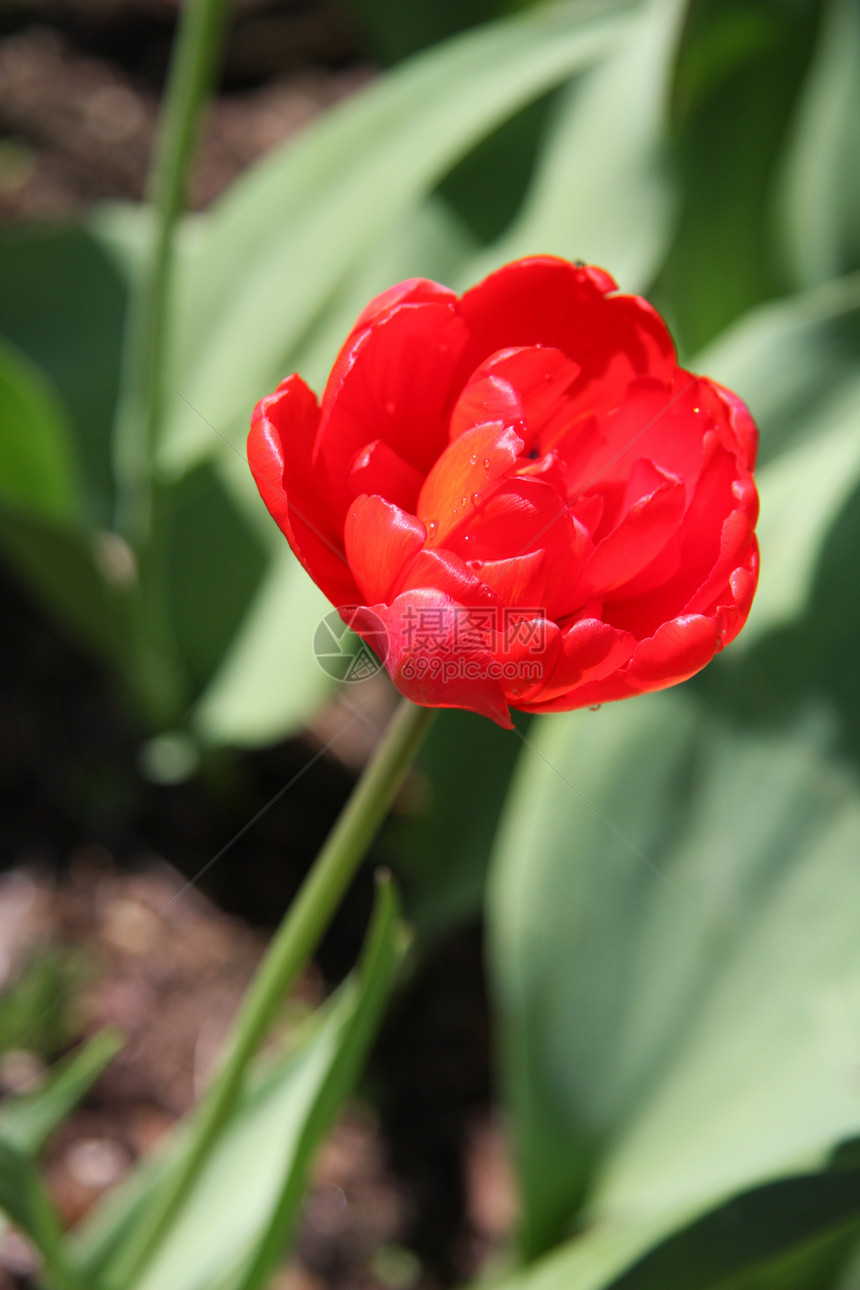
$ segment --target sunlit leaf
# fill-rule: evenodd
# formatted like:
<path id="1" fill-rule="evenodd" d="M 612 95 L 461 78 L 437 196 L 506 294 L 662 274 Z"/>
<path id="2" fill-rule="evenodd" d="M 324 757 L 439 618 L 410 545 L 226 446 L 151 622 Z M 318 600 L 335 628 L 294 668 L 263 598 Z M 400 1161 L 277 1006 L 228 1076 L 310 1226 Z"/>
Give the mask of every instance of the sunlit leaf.
<path id="1" fill-rule="evenodd" d="M 605 54 L 625 30 L 632 4 L 623 1 L 596 7 L 575 2 L 544 8 L 470 32 L 406 63 L 309 129 L 298 143 L 272 156 L 236 185 L 210 216 L 208 249 L 196 258 L 186 281 L 175 334 L 182 353 L 175 382 L 190 406 L 225 434 L 246 423 L 255 400 L 289 369 L 289 357 L 345 277 L 433 187 L 446 170 L 490 129 L 529 101 Z M 199 418 L 180 406 L 167 427 L 161 460 L 183 470 L 212 444 Z"/>

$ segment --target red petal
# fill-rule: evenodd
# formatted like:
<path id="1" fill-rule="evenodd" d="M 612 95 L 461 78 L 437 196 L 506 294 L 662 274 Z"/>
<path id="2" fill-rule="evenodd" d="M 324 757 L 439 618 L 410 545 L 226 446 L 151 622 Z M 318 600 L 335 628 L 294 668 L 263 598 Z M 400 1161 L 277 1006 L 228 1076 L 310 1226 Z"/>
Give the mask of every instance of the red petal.
<path id="1" fill-rule="evenodd" d="M 628 663 L 636 647 L 634 636 L 595 619 L 583 619 L 563 632 L 559 658 L 540 691 L 533 696 L 531 702 L 536 705 L 555 704 L 566 697 L 571 697 L 574 690 L 586 684 L 601 681 Z"/>
<path id="2" fill-rule="evenodd" d="M 635 498 L 647 474 L 649 490 L 632 502 L 625 500 L 625 509 L 615 528 L 597 544 L 577 588 L 583 601 L 592 596 L 602 596 L 623 587 L 664 549 L 676 531 L 684 514 L 685 490 L 683 482 L 665 474 L 648 461 L 639 461 L 632 472 L 628 494 Z"/>
<path id="3" fill-rule="evenodd" d="M 583 369 L 572 391 L 572 397 L 584 399 L 587 388 L 591 408 L 615 406 L 622 398 L 627 384 L 636 375 L 653 374 L 666 379 L 675 365 L 674 347 L 662 319 L 646 301 L 636 296 L 608 295 L 616 285 L 604 271 L 549 257 L 533 257 L 503 267 L 465 294 L 459 307 L 473 337 L 462 362 L 463 378 L 494 351 L 507 347 L 541 345 L 559 349 Z"/>
<path id="4" fill-rule="evenodd" d="M 462 434 L 448 445 L 427 476 L 418 499 L 418 512 L 427 528 L 432 545 L 444 544 L 453 530 L 461 525 L 472 515 L 494 485 L 514 468 L 523 443 L 514 430 L 497 424 L 479 426 Z"/>
<path id="5" fill-rule="evenodd" d="M 350 337 L 372 324 L 401 304 L 434 303 L 455 306 L 457 302 L 457 296 L 452 290 L 431 280 L 419 278 L 411 278 L 394 285 L 373 298 L 358 317 L 350 333 Z"/>
<path id="6" fill-rule="evenodd" d="M 248 461 L 263 500 L 307 572 L 335 605 L 353 602 L 358 598 L 356 586 L 350 572 L 338 527 L 323 500 L 312 470 L 311 455 L 319 418 L 316 396 L 296 374 L 281 383 L 275 392 L 260 401 L 254 411 L 247 443 Z"/>
<path id="7" fill-rule="evenodd" d="M 571 498 L 598 491 L 607 499 L 606 525 L 616 517 L 634 465 L 641 458 L 648 458 L 666 473 L 685 481 L 688 501 L 702 466 L 702 447 L 705 435 L 713 428 L 714 422 L 707 409 L 697 397 L 698 380 L 679 368 L 671 384 L 648 379 L 631 382 L 619 407 L 609 415 L 581 425 L 559 445 L 568 465 L 568 487 Z"/>
<path id="8" fill-rule="evenodd" d="M 449 427 L 449 438 L 452 442 L 467 432 L 491 423 L 521 431 L 524 426 L 524 413 L 518 392 L 506 381 L 499 377 L 483 372 L 475 375 L 467 384 L 458 399 L 453 411 Z"/>
<path id="9" fill-rule="evenodd" d="M 591 549 L 590 537 L 552 486 L 538 479 L 517 477 L 503 482 L 463 528 L 459 528 L 450 540 L 456 550 L 469 560 L 494 560 L 515 558 L 540 550 L 546 550 L 546 579 L 544 612 L 548 618 L 558 619 L 575 611 L 578 605 L 573 593 L 580 571 Z"/>
<path id="10" fill-rule="evenodd" d="M 475 370 L 459 399 L 452 416 L 450 434 L 452 439 L 472 425 L 491 420 L 514 426 L 519 430 L 522 423 L 527 427 L 526 446 L 530 451 L 566 408 L 565 397 L 579 374 L 580 367 L 558 349 L 536 345 L 525 348 L 508 348 L 495 353 Z"/>
<path id="11" fill-rule="evenodd" d="M 347 556 L 362 597 L 372 602 L 389 600 L 403 569 L 421 552 L 426 536 L 424 527 L 416 517 L 378 496 L 357 497 L 347 515 L 344 535 Z"/>
<path id="12" fill-rule="evenodd" d="M 732 391 L 706 378 L 701 378 L 703 384 L 711 385 L 725 408 L 732 437 L 739 451 L 740 458 L 748 470 L 752 471 L 755 466 L 759 437 L 758 429 L 745 403 Z"/>
<path id="13" fill-rule="evenodd" d="M 716 651 L 718 638 L 715 621 L 699 615 L 684 615 L 663 624 L 652 637 L 639 643 L 627 672 L 643 691 L 663 688 L 688 678 L 703 668 L 711 659 Z"/>
<path id="14" fill-rule="evenodd" d="M 507 629 L 494 653 L 501 666 L 503 685 L 510 704 L 517 708 L 523 708 L 542 690 L 547 676 L 552 673 L 561 650 L 562 634 L 556 623 L 540 616 L 534 617 L 526 613 L 520 616 L 508 615 L 506 621 Z"/>
<path id="15" fill-rule="evenodd" d="M 744 512 L 746 519 L 735 520 L 726 528 L 726 520 L 739 509 L 735 493 L 738 471 L 743 469 L 734 454 L 723 448 L 719 434 L 709 430 L 704 445 L 705 462 L 690 505 L 675 535 L 653 562 L 606 607 L 606 618 L 631 630 L 641 639 L 651 635 L 661 623 L 685 613 L 700 613 L 720 597 L 720 588 L 725 586 L 733 568 L 743 562 L 744 542 L 748 548 L 753 539 L 750 512 Z M 757 499 L 755 493 L 744 489 L 742 493 L 754 511 Z M 704 600 L 699 594 L 704 588 L 706 592 Z"/>
<path id="16" fill-rule="evenodd" d="M 470 607 L 482 605 L 498 606 L 500 602 L 494 593 L 462 559 L 451 551 L 425 548 L 404 570 L 397 586 L 398 593 L 421 588 L 432 588 L 444 593 L 462 605 Z"/>
<path id="17" fill-rule="evenodd" d="M 471 566 L 479 578 L 492 589 L 504 605 L 539 609 L 544 602 L 546 549 L 540 549 L 519 557 L 489 561 L 472 561 Z"/>
<path id="18" fill-rule="evenodd" d="M 628 665 L 600 679 L 579 685 L 566 696 L 544 703 L 532 702 L 527 711 L 563 711 L 610 702 L 662 689 L 687 679 L 703 668 L 712 658 L 718 646 L 717 626 L 713 620 L 697 615 L 678 617 L 663 624 L 654 635 L 638 644 Z"/>
<path id="19" fill-rule="evenodd" d="M 733 571 L 755 541 L 752 521 L 747 513 L 741 510 L 735 510 L 727 517 L 722 527 L 719 556 L 709 576 L 685 605 L 685 613 L 706 613 L 714 600 L 723 594 Z"/>
<path id="20" fill-rule="evenodd" d="M 759 557 L 757 542 L 754 542 L 745 565 L 734 570 L 730 577 L 728 587 L 722 602 L 716 607 L 715 614 L 722 646 L 729 644 L 739 632 L 747 620 L 755 593 L 758 579 Z"/>
<path id="21" fill-rule="evenodd" d="M 423 475 L 381 440 L 377 439 L 360 450 L 354 460 L 349 473 L 349 486 L 355 496 L 365 493 L 378 495 L 409 511 L 415 512 L 417 500 L 423 481 Z"/>
<path id="22" fill-rule="evenodd" d="M 349 499 L 347 476 L 356 452 L 380 438 L 413 467 L 425 474 L 446 444 L 451 381 L 467 338 L 464 324 L 448 303 L 400 304 L 354 338 L 343 351 L 326 385 L 314 461 L 336 505 L 345 509 Z"/>
<path id="23" fill-rule="evenodd" d="M 353 618 L 353 627 L 373 643 L 377 641 L 381 624 L 386 636 L 385 665 L 399 691 L 412 701 L 424 706 L 468 709 L 489 717 L 503 727 L 512 728 L 504 691 L 498 676 L 500 669 L 490 651 L 481 642 L 465 647 L 460 643 L 464 622 L 464 607 L 437 590 L 426 588 L 408 592 L 397 597 L 391 605 L 377 604 L 364 610 L 365 623 L 359 610 Z"/>

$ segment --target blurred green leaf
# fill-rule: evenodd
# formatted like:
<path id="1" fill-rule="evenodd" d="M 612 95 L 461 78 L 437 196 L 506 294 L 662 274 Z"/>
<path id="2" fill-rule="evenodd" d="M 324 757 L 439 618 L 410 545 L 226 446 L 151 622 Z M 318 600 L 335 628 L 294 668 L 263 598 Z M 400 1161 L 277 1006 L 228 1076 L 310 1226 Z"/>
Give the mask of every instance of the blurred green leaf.
<path id="1" fill-rule="evenodd" d="M 346 277 L 326 308 L 305 335 L 295 355 L 295 367 L 314 389 L 321 390 L 324 386 L 337 353 L 368 300 L 394 283 L 411 276 L 422 276 L 445 283 L 457 281 L 476 252 L 477 242 L 463 221 L 442 197 L 434 194 L 404 217 L 390 235 L 356 265 Z"/>
<path id="2" fill-rule="evenodd" d="M 359 18 L 361 32 L 368 38 L 375 54 L 388 62 L 396 61 L 454 34 L 498 16 L 512 6 L 504 0 L 410 0 L 410 4 L 392 5 L 389 0 L 346 0 L 346 7 Z"/>
<path id="3" fill-rule="evenodd" d="M 0 1138 L 18 1150 L 30 1155 L 38 1154 L 50 1136 L 63 1122 L 122 1048 L 124 1040 L 117 1032 L 105 1029 L 83 1044 L 50 1072 L 50 1079 L 46 1086 L 31 1094 L 24 1094 L 7 1100 L 0 1107 Z"/>
<path id="4" fill-rule="evenodd" d="M 854 1171 L 830 1171 L 788 1178 L 740 1195 L 661 1241 L 667 1217 L 603 1223 L 587 1229 L 526 1271 L 502 1282 L 498 1290 L 584 1290 L 664 1290 L 668 1287 L 690 1290 L 819 1290 L 834 1284 L 860 1229 L 860 1174 Z"/>
<path id="5" fill-rule="evenodd" d="M 309 1036 L 295 1051 L 273 1063 L 255 1082 L 219 1142 L 181 1216 L 133 1290 L 220 1290 L 244 1275 L 276 1209 L 285 1201 L 283 1239 L 295 1210 L 312 1153 L 354 1081 L 365 1049 L 377 1027 L 393 979 L 398 931 L 393 893 L 387 884 L 379 905 L 367 949 L 358 973 L 311 1022 Z M 135 1171 L 84 1224 L 74 1243 L 89 1277 L 110 1280 L 111 1261 L 147 1199 L 182 1146 L 182 1138 L 174 1138 L 167 1155 L 154 1156 Z"/>
<path id="6" fill-rule="evenodd" d="M 665 255 L 673 229 L 674 197 L 667 152 L 668 103 L 675 52 L 686 7 L 684 0 L 652 0 L 641 7 L 609 57 L 566 90 L 558 106 L 524 207 L 509 231 L 469 267 L 470 283 L 506 261 L 540 251 L 606 266 L 624 290 L 644 289 Z"/>
<path id="7" fill-rule="evenodd" d="M 52 1059 L 67 1046 L 77 1032 L 76 1006 L 78 993 L 89 975 L 89 966 L 80 947 L 63 949 L 45 946 L 22 964 L 12 980 L 6 982 L 0 999 L 0 1052 L 18 1049 L 32 1051 L 47 1059 Z"/>
<path id="8" fill-rule="evenodd" d="M 128 666 L 129 620 L 128 593 L 134 578 L 133 557 L 114 535 L 104 533 L 88 537 L 67 528 L 10 512 L 0 506 L 0 549 L 17 572 L 25 578 L 28 589 L 60 620 L 75 639 L 120 668 Z"/>
<path id="9" fill-rule="evenodd" d="M 115 262 L 86 228 L 74 225 L 53 227 L 25 226 L 0 234 L 0 332 L 31 358 L 53 383 L 70 415 L 76 434 L 78 460 L 87 499 L 96 523 L 107 526 L 111 518 L 113 487 L 110 463 L 110 433 L 118 386 L 126 286 Z"/>
<path id="10" fill-rule="evenodd" d="M 676 75 L 674 167 L 679 180 L 680 218 L 677 235 L 651 298 L 671 322 L 683 355 L 700 348 L 746 310 L 778 293 L 785 283 L 775 252 L 772 221 L 774 173 L 785 141 L 787 125 L 814 41 L 818 6 L 813 4 L 775 4 L 770 0 L 701 0 L 690 8 Z"/>
<path id="11" fill-rule="evenodd" d="M 824 17 L 812 65 L 798 101 L 777 197 L 776 222 L 792 284 L 805 287 L 860 267 L 860 9 L 854 0 L 832 0 L 824 6 Z"/>
<path id="12" fill-rule="evenodd" d="M 297 1218 L 312 1156 L 356 1079 L 382 1017 L 407 940 L 405 929 L 397 924 L 398 904 L 396 891 L 389 873 L 377 876 L 377 900 L 358 971 L 357 985 L 359 996 L 351 1022 L 342 1034 L 339 1054 L 306 1117 L 292 1159 L 287 1162 L 279 1195 L 272 1212 L 264 1239 L 256 1249 L 248 1267 L 241 1273 L 233 1290 L 263 1290 L 287 1246 Z"/>
<path id="13" fill-rule="evenodd" d="M 383 239 L 461 156 L 491 128 L 555 84 L 605 55 L 627 27 L 631 5 L 622 1 L 596 8 L 578 3 L 543 8 L 462 36 L 400 67 L 307 131 L 297 144 L 262 163 L 231 190 L 209 217 L 209 246 L 190 265 L 175 333 L 189 342 L 179 360 L 175 384 L 189 404 L 225 434 L 246 423 L 254 403 L 289 367 L 289 356 L 346 275 Z M 211 433 L 183 404 L 167 423 L 161 460 L 181 470 L 212 448 Z"/>
<path id="14" fill-rule="evenodd" d="M 32 1242 L 53 1274 L 54 1283 L 62 1290 L 76 1290 L 81 1284 L 68 1265 L 63 1252 L 60 1223 L 52 1203 L 32 1162 L 8 1142 L 0 1138 L 0 1208 L 22 1231 Z"/>
<path id="15" fill-rule="evenodd" d="M 523 759 L 500 841 L 490 903 L 492 955 L 509 1098 L 517 1130 L 526 1250 L 535 1252 L 558 1240 L 577 1212 L 636 1244 L 637 1226 L 649 1244 L 666 1229 L 745 1188 L 822 1162 L 834 1144 L 860 1127 L 860 1096 L 852 1073 L 860 1057 L 860 964 L 853 911 L 860 896 L 860 793 L 855 780 L 823 749 L 827 739 L 812 720 L 768 733 L 733 725 L 696 704 L 689 694 L 670 693 L 542 724 L 533 754 Z"/>
<path id="16" fill-rule="evenodd" d="M 265 576 L 261 580 L 237 636 L 192 713 L 195 727 L 208 742 L 253 746 L 280 739 L 316 709 L 333 683 L 317 662 L 313 650 L 314 631 L 322 618 L 333 608 L 304 571 L 284 541 Z"/>
<path id="17" fill-rule="evenodd" d="M 176 643 L 197 691 L 202 688 L 222 663 L 238 630 L 248 630 L 247 611 L 259 586 L 266 564 L 266 549 L 235 504 L 211 465 L 207 462 L 175 483 L 168 493 L 169 511 L 163 523 L 168 531 L 165 588 Z"/>
<path id="18" fill-rule="evenodd" d="M 63 408 L 38 368 L 12 347 L 0 341 L 0 425 L 5 426 L 0 453 L 0 503 L 55 521 L 70 522 L 79 518 L 81 506 L 70 426 Z"/>

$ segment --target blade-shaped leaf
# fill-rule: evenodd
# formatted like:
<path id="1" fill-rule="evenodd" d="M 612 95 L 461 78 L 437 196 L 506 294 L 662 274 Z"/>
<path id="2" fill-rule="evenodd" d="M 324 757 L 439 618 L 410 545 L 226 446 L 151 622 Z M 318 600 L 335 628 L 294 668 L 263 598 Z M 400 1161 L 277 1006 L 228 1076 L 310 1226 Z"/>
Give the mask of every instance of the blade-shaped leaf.
<path id="1" fill-rule="evenodd" d="M 262 581 L 240 627 L 239 632 L 193 713 L 196 730 L 209 742 L 251 746 L 272 741 L 285 735 L 319 706 L 332 683 L 315 658 L 313 650 L 314 632 L 321 619 L 333 609 L 283 542 Z"/>
<path id="2" fill-rule="evenodd" d="M 37 364 L 48 377 L 66 407 L 75 430 L 79 453 L 78 463 L 89 506 L 99 525 L 110 522 L 113 488 L 110 464 L 110 429 L 118 385 L 126 283 L 116 261 L 85 226 L 71 225 L 57 227 L 22 225 L 0 235 L 0 332 Z"/>
<path id="3" fill-rule="evenodd" d="M 777 196 L 777 227 L 794 284 L 809 286 L 860 266 L 860 55 L 860 9 L 853 0 L 832 0 L 826 5 L 815 56 L 800 97 Z"/>
<path id="4" fill-rule="evenodd" d="M 500 842 L 490 907 L 495 974 L 511 1104 L 517 1126 L 527 1239 L 534 1250 L 556 1238 L 579 1207 L 611 1228 L 713 1204 L 738 1190 L 822 1160 L 834 1144 L 860 1127 L 860 1095 L 850 1073 L 860 1056 L 860 956 L 853 913 L 860 896 L 860 794 L 853 779 L 824 753 L 815 727 L 763 733 L 731 725 L 675 692 L 543 724 L 532 755 L 525 758 Z"/>
<path id="5" fill-rule="evenodd" d="M 36 1154 L 85 1095 L 123 1046 L 123 1038 L 113 1030 L 102 1030 L 56 1067 L 47 1086 L 35 1093 L 8 1100 L 0 1106 L 0 1138 L 24 1153 Z"/>
<path id="6" fill-rule="evenodd" d="M 10 1143 L 0 1138 L 0 1210 L 24 1232 L 44 1259 L 53 1276 L 52 1281 L 62 1290 L 82 1290 L 82 1283 L 66 1257 L 63 1247 L 59 1219 L 49 1196 L 31 1160 Z"/>
<path id="7" fill-rule="evenodd" d="M 262 163 L 234 188 L 210 216 L 208 246 L 190 260 L 176 326 L 178 343 L 188 342 L 174 381 L 189 404 L 225 432 L 246 421 L 255 400 L 289 369 L 289 356 L 343 279 L 481 136 L 524 104 L 607 53 L 625 29 L 632 5 L 623 1 L 610 4 L 566 4 L 540 9 L 470 32 L 399 67 L 307 131 L 298 144 Z M 162 460 L 182 469 L 212 445 L 199 419 L 180 406 L 166 428 Z"/>
<path id="8" fill-rule="evenodd" d="M 63 407 L 39 369 L 11 346 L 0 340 L 0 424 L 4 427 L 0 448 L 0 503 L 36 516 L 59 522 L 72 522 L 80 517 L 81 505 L 70 425 Z"/>
<path id="9" fill-rule="evenodd" d="M 837 1286 L 833 1279 L 844 1266 L 860 1232 L 860 1177 L 856 1170 L 835 1170 L 789 1178 L 746 1192 L 691 1223 L 682 1226 L 682 1214 L 673 1222 L 663 1215 L 613 1225 L 612 1221 L 590 1228 L 529 1269 L 501 1283 L 498 1290 L 628 1290 L 659 1290 L 683 1286 L 685 1290 L 806 1290 Z M 662 1240 L 670 1226 L 677 1230 Z M 850 1288 L 838 1279 L 839 1290 Z"/>
<path id="10" fill-rule="evenodd" d="M 133 1290 L 210 1290 L 233 1283 L 245 1270 L 285 1192 L 291 1204 L 297 1199 L 313 1151 L 337 1107 L 349 1091 L 363 1053 L 377 1025 L 393 976 L 397 927 L 391 891 L 382 899 L 362 969 L 312 1023 L 309 1037 L 292 1055 L 280 1060 L 257 1081 L 221 1138 L 182 1213 Z M 79 1232 L 75 1245 L 87 1274 L 110 1285 L 112 1261 L 151 1190 L 170 1167 L 170 1156 L 147 1160 Z M 181 1151 L 181 1140 L 171 1150 Z"/>
<path id="11" fill-rule="evenodd" d="M 626 292 L 643 289 L 659 265 L 672 234 L 673 185 L 669 177 L 667 119 L 675 48 L 686 7 L 684 0 L 653 0 L 646 4 L 618 43 L 619 47 L 603 64 L 585 74 L 564 94 L 523 210 L 511 229 L 469 268 L 469 284 L 501 263 L 539 251 L 606 266 Z"/>

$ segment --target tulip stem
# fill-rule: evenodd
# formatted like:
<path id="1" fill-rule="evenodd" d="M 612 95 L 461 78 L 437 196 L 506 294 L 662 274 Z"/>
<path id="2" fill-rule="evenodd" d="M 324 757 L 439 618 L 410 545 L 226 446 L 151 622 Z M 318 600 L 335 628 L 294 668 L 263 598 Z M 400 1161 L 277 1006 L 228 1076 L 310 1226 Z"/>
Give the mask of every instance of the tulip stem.
<path id="1" fill-rule="evenodd" d="M 186 1149 L 176 1168 L 157 1191 L 153 1203 L 127 1241 L 121 1259 L 111 1270 L 109 1286 L 122 1290 L 136 1282 L 168 1234 L 237 1103 L 248 1064 L 270 1028 L 286 996 L 328 926 L 408 770 L 435 715 L 435 710 L 419 707 L 404 699 L 299 891 L 285 915 L 250 986 L 236 1020 L 226 1060 L 199 1105 Z"/>
<path id="2" fill-rule="evenodd" d="M 188 175 L 201 114 L 215 78 L 231 0 L 189 0 L 180 8 L 179 25 L 147 188 L 154 224 L 148 258 L 137 289 L 132 294 L 123 359 L 122 387 L 115 439 L 115 467 L 118 490 L 116 526 L 139 550 L 145 543 L 151 526 L 150 506 L 154 451 L 162 412 L 169 296 L 175 228 L 185 203 Z"/>

